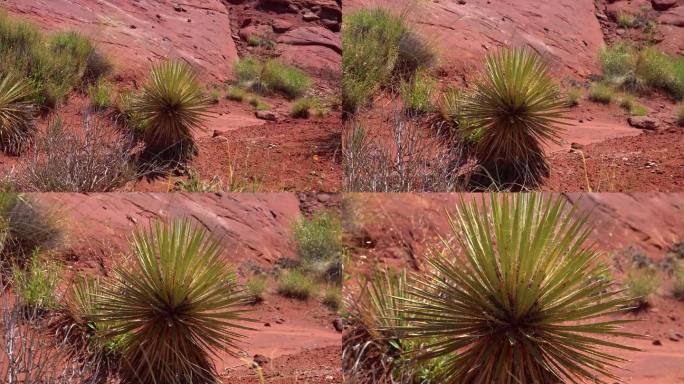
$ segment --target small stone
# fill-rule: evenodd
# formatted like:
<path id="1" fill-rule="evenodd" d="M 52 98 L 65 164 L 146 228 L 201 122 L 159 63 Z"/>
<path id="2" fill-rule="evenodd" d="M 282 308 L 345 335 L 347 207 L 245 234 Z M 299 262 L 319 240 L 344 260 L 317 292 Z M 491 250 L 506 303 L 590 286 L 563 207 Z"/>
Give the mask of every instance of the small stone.
<path id="1" fill-rule="evenodd" d="M 174 11 L 179 12 L 187 12 L 187 10 L 180 5 L 175 5 L 174 7 Z"/>
<path id="2" fill-rule="evenodd" d="M 325 203 L 329 201 L 331 197 L 330 195 L 325 193 L 322 193 L 317 196 L 318 201 L 322 203 Z"/>
<path id="3" fill-rule="evenodd" d="M 653 118 L 647 116 L 639 117 L 633 116 L 628 118 L 628 123 L 633 127 L 648 130 L 655 130 L 658 126 L 658 121 Z"/>
<path id="4" fill-rule="evenodd" d="M 273 22 L 272 27 L 273 31 L 277 33 L 283 33 L 288 31 L 292 28 L 293 24 L 285 20 L 280 20 L 280 19 Z"/>
<path id="5" fill-rule="evenodd" d="M 271 111 L 256 111 L 255 114 L 256 117 L 263 120 L 273 121 L 277 121 L 277 117 L 275 113 Z"/>
<path id="6" fill-rule="evenodd" d="M 271 324 L 268 322 L 267 322 L 263 324 L 265 325 L 263 326 L 267 327 L 271 327 Z"/>
<path id="7" fill-rule="evenodd" d="M 253 358 L 253 361 L 260 366 L 263 366 L 269 363 L 270 361 L 271 360 L 267 357 L 259 354 L 255 354 Z"/>
<path id="8" fill-rule="evenodd" d="M 302 19 L 305 21 L 309 22 L 319 20 L 319 16 L 313 13 L 314 12 L 307 11 L 302 15 Z"/>
<path id="9" fill-rule="evenodd" d="M 662 344 L 662 342 L 660 340 L 656 339 L 657 340 L 653 340 L 652 344 L 657 346 L 661 346 Z"/>
<path id="10" fill-rule="evenodd" d="M 278 324 L 282 324 L 286 321 L 284 320 L 286 319 L 280 318 L 276 320 L 275 323 Z"/>
<path id="11" fill-rule="evenodd" d="M 677 5 L 678 0 L 651 0 L 652 8 L 657 11 L 665 11 Z"/>
<path id="12" fill-rule="evenodd" d="M 344 329 L 344 322 L 341 318 L 337 318 L 332 321 L 333 326 L 337 332 L 342 332 Z"/>
<path id="13" fill-rule="evenodd" d="M 578 150 L 580 150 L 584 148 L 584 145 L 583 145 L 579 143 L 574 142 L 572 143 L 571 144 L 571 149 Z"/>

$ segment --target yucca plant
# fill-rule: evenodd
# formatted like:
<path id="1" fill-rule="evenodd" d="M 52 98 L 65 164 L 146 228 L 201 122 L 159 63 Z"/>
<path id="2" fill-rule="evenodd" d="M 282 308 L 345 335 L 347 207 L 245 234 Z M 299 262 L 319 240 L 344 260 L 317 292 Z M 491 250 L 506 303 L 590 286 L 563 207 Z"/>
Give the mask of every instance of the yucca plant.
<path id="1" fill-rule="evenodd" d="M 34 105 L 30 102 L 33 92 L 28 83 L 22 80 L 14 80 L 11 76 L 7 75 L 0 80 L 0 143 L 5 151 L 13 154 L 17 154 L 22 151 L 35 135 L 37 129 L 34 123 L 34 117 L 35 109 Z"/>
<path id="2" fill-rule="evenodd" d="M 134 233 L 132 247 L 134 255 L 132 265 L 118 266 L 114 280 L 103 282 L 98 300 L 99 310 L 93 319 L 105 326 L 107 338 L 120 337 L 120 348 L 123 360 L 122 365 L 129 377 L 142 384 L 213 383 L 217 375 L 209 356 L 220 350 L 237 357 L 237 342 L 242 336 L 239 330 L 247 328 L 239 323 L 244 311 L 239 308 L 247 299 L 237 288 L 234 273 L 220 257 L 223 251 L 220 243 L 210 237 L 206 231 L 186 220 L 179 220 L 168 224 L 157 222 L 148 230 L 139 230 Z"/>
<path id="3" fill-rule="evenodd" d="M 487 57 L 484 73 L 476 80 L 473 90 L 465 93 L 462 105 L 462 116 L 470 122 L 467 129 L 472 131 L 481 130 L 476 153 L 485 171 L 491 175 L 494 181 L 498 186 L 512 184 L 536 185 L 548 172 L 548 165 L 544 156 L 543 145 L 548 142 L 559 143 L 567 102 L 560 94 L 559 88 L 549 73 L 546 63 L 540 56 L 528 49 L 504 49 Z"/>
<path id="4" fill-rule="evenodd" d="M 492 194 L 489 199 L 483 196 L 482 201 L 459 202 L 456 219 L 449 218 L 459 249 L 447 242 L 445 251 L 429 258 L 430 269 L 424 274 L 410 277 L 407 290 L 408 298 L 403 299 L 400 307 L 409 324 L 401 328 L 404 338 L 415 338 L 424 341 L 424 349 L 416 354 L 418 362 L 446 357 L 438 382 L 461 383 L 519 383 L 604 382 L 601 377 L 619 380 L 610 370 L 624 359 L 604 348 L 637 350 L 602 338 L 606 336 L 635 336 L 620 330 L 620 325 L 630 320 L 613 320 L 611 316 L 626 310 L 630 300 L 619 291 L 612 290 L 610 282 L 595 277 L 605 274 L 606 266 L 598 260 L 599 254 L 586 242 L 591 230 L 586 224 L 586 217 L 578 217 L 574 207 L 567 207 L 562 197 L 546 198 L 539 194 Z"/>
<path id="5" fill-rule="evenodd" d="M 150 74 L 150 78 L 140 94 L 133 99 L 130 109 L 130 114 L 138 119 L 136 124 L 142 128 L 142 136 L 149 154 L 163 160 L 170 160 L 182 162 L 191 157 L 197 151 L 192 132 L 202 127 L 205 119 L 208 115 L 210 101 L 204 94 L 201 86 L 193 70 L 188 64 L 178 61 L 167 61 L 153 67 Z"/>

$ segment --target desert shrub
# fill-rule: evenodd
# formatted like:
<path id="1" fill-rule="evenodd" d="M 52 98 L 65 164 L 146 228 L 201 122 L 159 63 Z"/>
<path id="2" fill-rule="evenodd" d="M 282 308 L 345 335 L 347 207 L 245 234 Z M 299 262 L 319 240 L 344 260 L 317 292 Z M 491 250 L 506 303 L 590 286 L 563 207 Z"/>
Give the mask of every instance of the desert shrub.
<path id="1" fill-rule="evenodd" d="M 680 105 L 676 107 L 676 121 L 679 126 L 684 126 L 684 104 L 680 104 Z"/>
<path id="2" fill-rule="evenodd" d="M 250 95 L 247 99 L 247 102 L 251 105 L 257 110 L 259 111 L 270 110 L 271 108 L 270 104 L 269 104 L 259 97 L 254 95 Z"/>
<path id="3" fill-rule="evenodd" d="M 626 13 L 621 12 L 617 16 L 617 22 L 620 27 L 625 28 L 635 28 L 637 25 L 637 18 L 633 15 Z"/>
<path id="4" fill-rule="evenodd" d="M 223 351 L 236 356 L 236 341 L 241 337 L 236 322 L 241 319 L 243 311 L 238 308 L 246 299 L 237 289 L 234 273 L 221 257 L 224 249 L 204 229 L 186 220 L 179 220 L 168 224 L 154 223 L 149 230 L 138 229 L 133 235 L 132 244 L 133 257 L 130 264 L 117 267 L 113 279 L 102 281 L 98 313 L 93 320 L 106 325 L 106 335 L 110 338 L 121 336 L 120 351 L 125 362 L 122 366 L 127 377 L 141 383 L 214 382 L 218 376 L 210 359 L 211 353 Z"/>
<path id="5" fill-rule="evenodd" d="M 680 261 L 676 265 L 673 276 L 674 280 L 672 291 L 674 297 L 680 300 L 684 300 L 684 263 Z"/>
<path id="6" fill-rule="evenodd" d="M 235 65 L 234 71 L 239 82 L 245 87 L 259 93 L 265 93 L 278 92 L 291 99 L 302 96 L 310 87 L 312 82 L 309 76 L 303 71 L 295 67 L 283 64 L 274 59 L 262 62 L 254 58 L 246 58 L 238 61 Z"/>
<path id="7" fill-rule="evenodd" d="M 11 193 L 0 193 L 0 215 L 3 227 L 2 240 L 2 262 L 4 266 L 15 265 L 23 268 L 30 263 L 32 255 L 39 249 L 46 251 L 58 248 L 64 241 L 64 230 L 62 221 L 58 218 L 57 213 L 31 199 L 29 195 L 22 195 Z"/>
<path id="8" fill-rule="evenodd" d="M 439 103 L 439 112 L 442 122 L 445 123 L 450 133 L 455 135 L 458 139 L 463 141 L 467 144 L 475 144 L 481 137 L 483 130 L 479 129 L 469 130 L 470 121 L 463 115 L 463 92 L 457 88 L 449 87 L 441 95 Z"/>
<path id="9" fill-rule="evenodd" d="M 264 47 L 270 49 L 275 49 L 276 45 L 276 42 L 266 37 L 255 35 L 249 35 L 247 38 L 247 42 L 249 46 L 258 47 Z"/>
<path id="10" fill-rule="evenodd" d="M 507 383 L 558 382 L 592 380 L 598 375 L 618 380 L 610 371 L 616 362 L 625 361 L 617 355 L 604 352 L 605 346 L 621 349 L 637 350 L 602 338 L 608 336 L 633 336 L 620 330 L 619 322 L 599 318 L 623 310 L 628 301 L 607 282 L 592 277 L 602 274 L 606 267 L 598 263 L 599 253 L 585 242 L 591 230 L 585 223 L 587 218 L 577 218 L 574 207 L 568 207 L 562 197 L 545 198 L 541 193 L 528 194 L 493 194 L 482 197 L 482 201 L 460 202 L 457 207 L 457 214 L 450 219 L 457 247 L 434 253 L 427 259 L 429 267 L 425 273 L 411 276 L 407 283 L 407 298 L 398 298 L 399 309 L 408 325 L 400 327 L 390 325 L 384 328 L 400 332 L 401 337 L 422 341 L 422 348 L 413 354 L 417 362 L 429 361 L 437 357 L 445 358 L 443 369 L 438 372 L 437 382 L 484 382 Z"/>
<path id="11" fill-rule="evenodd" d="M 0 144 L 4 150 L 10 153 L 15 154 L 22 152 L 33 139 L 37 130 L 34 120 L 35 107 L 29 99 L 32 93 L 29 83 L 22 80 L 14 80 L 8 75 L 3 77 L 0 83 Z"/>
<path id="12" fill-rule="evenodd" d="M 63 192 L 109 192 L 120 188 L 129 182 L 135 180 L 139 175 L 134 166 L 139 151 L 133 147 L 133 139 L 110 125 L 91 121 L 86 115 L 81 133 L 65 128 L 60 118 L 50 123 L 43 137 L 38 138 L 34 153 L 24 161 L 20 167 L 17 183 L 20 189 L 24 191 Z"/>
<path id="13" fill-rule="evenodd" d="M 624 44 L 619 44 L 603 49 L 599 55 L 605 80 L 615 85 L 630 91 L 643 92 L 655 89 L 660 89 L 668 93 L 676 99 L 682 99 L 684 95 L 684 58 L 669 55 L 652 47 L 640 49 Z"/>
<path id="14" fill-rule="evenodd" d="M 193 132 L 203 126 L 204 121 L 208 116 L 208 109 L 210 102 L 203 92 L 199 82 L 192 68 L 187 63 L 176 61 L 167 61 L 153 66 L 148 81 L 143 88 L 141 93 L 132 100 L 131 111 L 137 117 L 142 128 L 142 136 L 146 146 L 146 151 L 156 159 L 164 161 L 184 162 L 196 152 L 196 147 L 193 137 Z"/>
<path id="15" fill-rule="evenodd" d="M 322 261 L 326 262 L 340 257 L 343 249 L 341 223 L 339 217 L 327 212 L 318 212 L 311 217 L 299 219 L 294 225 L 294 238 L 300 259 L 306 264 L 315 263 Z"/>
<path id="16" fill-rule="evenodd" d="M 342 305 L 341 291 L 339 286 L 328 286 L 325 291 L 322 299 L 322 303 L 330 309 L 336 311 L 340 309 Z"/>
<path id="17" fill-rule="evenodd" d="M 90 106 L 95 109 L 98 110 L 109 108 L 112 104 L 113 85 L 109 82 L 103 79 L 99 79 L 93 84 L 89 86 L 88 90 L 90 101 Z"/>
<path id="18" fill-rule="evenodd" d="M 605 104 L 609 104 L 612 102 L 614 95 L 614 90 L 608 85 L 601 83 L 596 83 L 590 87 L 588 96 L 589 100 L 599 103 Z"/>
<path id="19" fill-rule="evenodd" d="M 625 95 L 621 97 L 619 104 L 620 107 L 630 112 L 631 112 L 633 108 L 637 105 L 637 101 L 635 99 L 632 95 Z"/>
<path id="20" fill-rule="evenodd" d="M 419 114 L 431 112 L 433 109 L 433 96 L 436 90 L 436 81 L 428 75 L 423 73 L 420 73 L 415 75 L 408 80 L 404 81 L 400 84 L 400 92 L 404 107 L 404 112 L 411 114 Z"/>
<path id="21" fill-rule="evenodd" d="M 248 279 L 245 285 L 247 295 L 250 301 L 254 303 L 258 303 L 264 301 L 264 293 L 268 285 L 268 277 L 265 275 L 255 275 Z"/>
<path id="22" fill-rule="evenodd" d="M 566 91 L 565 96 L 568 108 L 569 107 L 574 107 L 578 105 L 579 105 L 582 95 L 581 89 L 574 87 Z"/>
<path id="23" fill-rule="evenodd" d="M 33 24 L 18 20 L 3 11 L 0 15 L 0 73 L 17 78 L 25 78 L 31 85 L 33 101 L 43 106 L 54 107 L 72 90 L 85 82 L 92 82 L 111 71 L 112 67 L 108 60 L 98 51 L 90 40 L 75 32 L 58 32 L 51 35 L 42 34 Z"/>
<path id="24" fill-rule="evenodd" d="M 511 185 L 533 186 L 538 184 L 541 178 L 548 174 L 548 164 L 544 156 L 543 145 L 547 142 L 559 142 L 563 124 L 566 102 L 560 94 L 559 88 L 548 71 L 547 65 L 539 55 L 527 49 L 504 49 L 487 57 L 484 72 L 475 83 L 472 91 L 465 94 L 462 106 L 463 116 L 469 121 L 467 131 L 482 130 L 474 152 L 489 180 L 484 180 L 485 183 L 493 182 L 497 188 L 507 188 Z"/>
<path id="25" fill-rule="evenodd" d="M 230 100 L 242 102 L 247 96 L 247 92 L 241 88 L 236 86 L 229 86 L 226 93 L 226 98 Z"/>
<path id="26" fill-rule="evenodd" d="M 291 112 L 290 113 L 292 117 L 299 118 L 309 118 L 311 111 L 315 106 L 316 101 L 312 98 L 302 98 L 295 100 L 291 108 Z"/>
<path id="27" fill-rule="evenodd" d="M 199 172 L 193 168 L 188 168 L 186 171 L 188 176 L 187 179 L 176 180 L 173 190 L 175 191 L 190 192 L 219 192 L 224 190 L 223 183 L 219 177 L 215 176 L 208 180 L 203 180 Z"/>
<path id="28" fill-rule="evenodd" d="M 307 300 L 312 295 L 315 288 L 316 288 L 316 284 L 313 278 L 304 272 L 297 270 L 288 270 L 279 275 L 277 291 L 280 295 L 300 300 Z"/>
<path id="29" fill-rule="evenodd" d="M 436 54 L 432 46 L 420 35 L 416 32 L 407 28 L 402 34 L 398 43 L 397 60 L 393 70 L 395 74 L 404 77 L 410 77 L 419 72 L 434 65 L 436 58 Z"/>
<path id="30" fill-rule="evenodd" d="M 342 38 L 342 68 L 343 72 L 342 89 L 342 107 L 345 112 L 354 113 L 358 109 L 369 103 L 372 96 L 378 89 L 389 81 L 398 61 L 400 42 L 408 29 L 401 16 L 395 16 L 388 10 L 381 8 L 367 8 L 345 14 L 343 19 Z M 411 57 L 407 51 L 410 41 L 406 39 L 405 44 L 406 59 Z"/>
<path id="31" fill-rule="evenodd" d="M 41 310 L 48 310 L 57 308 L 59 302 L 56 291 L 59 281 L 61 270 L 61 266 L 53 261 L 46 261 L 39 256 L 38 251 L 35 251 L 28 264 L 23 268 L 15 265 L 12 271 L 13 289 L 21 300 L 22 305 L 39 308 Z"/>
<path id="32" fill-rule="evenodd" d="M 458 144 L 447 143 L 434 133 L 425 131 L 421 126 L 422 122 L 408 117 L 403 113 L 396 113 L 390 123 L 391 141 L 371 136 L 362 122 L 353 122 L 346 126 L 342 138 L 342 164 L 344 172 L 344 187 L 346 191 L 365 192 L 414 192 L 437 191 L 443 192 L 461 190 L 465 188 L 464 182 L 455 171 L 465 158 L 463 147 Z"/>
<path id="33" fill-rule="evenodd" d="M 628 295 L 632 300 L 632 305 L 638 309 L 644 308 L 650 305 L 651 296 L 655 293 L 659 286 L 660 282 L 660 278 L 658 274 L 654 269 L 648 268 L 634 268 L 628 272 L 624 284 Z"/>

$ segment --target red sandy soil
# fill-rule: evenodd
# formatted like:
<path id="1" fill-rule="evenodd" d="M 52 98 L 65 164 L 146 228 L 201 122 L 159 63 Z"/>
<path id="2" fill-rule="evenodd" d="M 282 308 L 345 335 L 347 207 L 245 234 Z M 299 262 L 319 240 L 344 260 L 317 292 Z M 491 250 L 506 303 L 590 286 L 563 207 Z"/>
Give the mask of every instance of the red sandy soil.
<path id="1" fill-rule="evenodd" d="M 367 272 L 375 265 L 386 265 L 396 268 L 422 269 L 424 258 L 430 250 L 439 250 L 439 237 L 448 238 L 452 237 L 446 214 L 454 211 L 461 196 L 467 200 L 482 196 L 451 194 L 346 194 L 345 199 L 345 213 L 348 217 L 349 243 L 353 244 L 352 261 L 346 266 L 348 275 L 358 276 Z M 563 195 L 566 201 L 578 203 L 578 215 L 590 214 L 590 224 L 594 229 L 590 238 L 604 254 L 607 261 L 615 264 L 614 275 L 617 281 L 621 281 L 625 259 L 619 256 L 627 246 L 634 246 L 644 251 L 655 263 L 663 260 L 673 242 L 684 240 L 684 194 L 646 193 L 624 194 L 569 193 Z M 671 296 L 670 289 L 672 282 L 670 278 L 665 278 L 653 301 L 653 306 L 646 312 L 625 315 L 621 317 L 639 320 L 626 326 L 629 331 L 645 336 L 645 340 L 621 340 L 644 350 L 640 352 L 620 354 L 629 360 L 617 374 L 628 383 L 681 383 L 684 379 L 684 340 L 677 340 L 676 333 L 684 334 L 684 304 Z M 344 287 L 350 293 L 356 290 L 353 281 Z M 653 345 L 656 339 L 663 345 Z"/>
<path id="2" fill-rule="evenodd" d="M 256 270 L 270 272 L 281 258 L 296 258 L 291 230 L 293 222 L 312 209 L 335 205 L 339 197 L 322 194 L 299 195 L 282 193 L 255 194 L 128 193 L 109 194 L 37 194 L 31 195 L 38 203 L 53 209 L 62 220 L 68 234 L 64 250 L 60 253 L 69 276 L 88 274 L 107 275 L 114 264 L 120 262 L 128 250 L 128 239 L 134 227 L 147 225 L 151 220 L 189 217 L 208 229 L 226 247 L 225 260 L 236 267 L 239 280 L 244 280 Z M 256 321 L 244 324 L 255 330 L 245 332 L 246 337 L 241 344 L 244 357 L 240 359 L 221 354 L 214 361 L 225 383 L 259 383 L 253 359 L 257 355 L 267 358 L 262 367 L 268 383 L 341 383 L 340 354 L 341 334 L 334 329 L 333 322 L 337 316 L 314 298 L 306 302 L 281 297 L 275 293 L 275 280 L 271 278 L 263 302 L 249 307 L 249 317 Z"/>
<path id="3" fill-rule="evenodd" d="M 115 64 L 115 79 L 119 88 L 138 88 L 145 78 L 151 64 L 167 58 L 180 58 L 193 65 L 206 85 L 219 84 L 233 80 L 232 66 L 239 57 L 250 56 L 268 57 L 280 56 L 281 60 L 304 69 L 315 80 L 311 93 L 324 98 L 337 94 L 340 72 L 339 23 L 342 7 L 329 0 L 292 2 L 291 7 L 253 1 L 233 5 L 219 0 L 167 1 L 111 1 L 77 0 L 34 1 L 8 0 L 0 5 L 12 14 L 30 19 L 46 31 L 67 30 L 79 31 L 94 39 Z M 312 190 L 335 191 L 341 187 L 341 169 L 338 155 L 340 143 L 339 115 L 333 111 L 327 118 L 302 120 L 288 118 L 291 102 L 277 96 L 263 97 L 278 117 L 276 122 L 257 119 L 251 105 L 222 99 L 212 109 L 204 130 L 196 135 L 201 154 L 188 165 L 199 170 L 202 178 L 208 180 L 217 175 L 226 182 L 230 172 L 247 184 L 257 184 L 260 190 Z M 261 32 L 267 30 L 276 43 L 275 50 L 264 53 L 260 48 L 248 47 L 245 42 L 249 34 L 241 33 L 241 29 L 252 28 Z M 73 99 L 56 111 L 67 119 L 78 120 L 87 105 L 82 96 L 73 94 Z M 167 191 L 172 179 L 139 182 L 129 188 L 145 191 Z M 2 163 L 15 164 L 18 160 L 2 157 Z M 272 24 L 279 26 L 278 33 L 273 31 Z"/>
<path id="4" fill-rule="evenodd" d="M 597 54 L 605 44 L 621 41 L 644 42 L 647 38 L 642 29 L 621 30 L 614 19 L 621 9 L 633 11 L 657 22 L 657 33 L 651 39 L 657 43 L 656 47 L 672 54 L 684 54 L 684 8 L 682 0 L 666 11 L 654 11 L 650 0 L 611 1 L 601 0 L 560 0 L 551 2 L 539 0 L 468 0 L 463 5 L 455 1 L 413 2 L 405 0 L 388 0 L 378 1 L 352 0 L 344 5 L 349 10 L 372 6 L 387 7 L 397 12 L 405 11 L 409 22 L 433 45 L 438 55 L 437 78 L 441 89 L 449 85 L 466 86 L 482 65 L 485 55 L 501 47 L 529 46 L 543 56 L 549 64 L 554 77 L 566 88 L 573 84 L 588 85 L 592 76 L 601 73 Z M 591 189 L 605 191 L 681 191 L 684 187 L 684 172 L 681 165 L 684 161 L 684 129 L 675 125 L 675 103 L 663 95 L 653 93 L 637 100 L 649 109 L 649 116 L 658 120 L 657 134 L 632 127 L 627 122 L 628 114 L 615 105 L 601 106 L 584 99 L 569 114 L 569 122 L 560 145 L 552 144 L 545 148 L 552 164 L 550 177 L 540 188 L 558 192 L 586 190 L 585 166 L 578 151 L 568 154 L 572 146 L 580 148 L 586 159 Z M 377 103 L 372 110 L 361 113 L 361 119 L 374 124 L 385 109 Z M 639 168 L 649 161 L 658 163 L 658 172 L 644 172 Z M 616 154 L 630 154 L 618 158 Z"/>

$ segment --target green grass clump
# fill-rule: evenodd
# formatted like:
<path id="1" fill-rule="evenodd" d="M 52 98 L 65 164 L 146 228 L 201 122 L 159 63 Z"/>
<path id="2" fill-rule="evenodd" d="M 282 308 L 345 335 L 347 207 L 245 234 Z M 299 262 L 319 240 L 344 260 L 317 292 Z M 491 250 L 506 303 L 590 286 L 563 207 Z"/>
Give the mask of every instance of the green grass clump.
<path id="1" fill-rule="evenodd" d="M 110 72 L 112 67 L 108 60 L 98 51 L 89 39 L 75 32 L 59 32 L 49 35 L 42 33 L 32 24 L 18 19 L 3 11 L 0 14 L 0 73 L 11 76 L 16 79 L 26 79 L 32 91 L 32 100 L 39 105 L 50 108 L 54 107 L 65 98 L 67 94 L 85 82 L 91 83 Z"/>
<path id="2" fill-rule="evenodd" d="M 410 80 L 402 82 L 400 86 L 400 92 L 404 106 L 404 111 L 409 114 L 422 114 L 430 112 L 434 109 L 433 104 L 433 96 L 436 91 L 436 81 L 427 74 L 419 73 L 412 77 Z"/>
<path id="3" fill-rule="evenodd" d="M 342 305 L 341 291 L 339 286 L 330 286 L 325 289 L 324 295 L 322 299 L 322 303 L 329 308 L 334 311 L 336 311 L 340 309 Z"/>
<path id="4" fill-rule="evenodd" d="M 307 118 L 311 116 L 320 117 L 324 117 L 328 112 L 319 99 L 311 97 L 304 97 L 306 98 L 296 99 L 291 108 L 291 116 L 297 118 Z"/>
<path id="5" fill-rule="evenodd" d="M 617 44 L 601 50 L 600 57 L 605 81 L 627 90 L 635 92 L 646 92 L 656 89 L 660 89 L 666 92 L 676 99 L 684 99 L 684 57 L 671 56 L 652 47 L 648 47 L 641 49 L 625 44 Z"/>
<path id="6" fill-rule="evenodd" d="M 265 47 L 270 49 L 274 49 L 276 47 L 276 43 L 272 40 L 268 38 L 256 35 L 249 35 L 247 39 L 247 42 L 249 46 L 258 47 Z"/>
<path id="7" fill-rule="evenodd" d="M 615 93 L 613 89 L 609 86 L 605 84 L 601 83 L 596 83 L 598 84 L 593 84 L 589 90 L 588 98 L 592 101 L 603 104 L 610 104 L 612 101 Z"/>
<path id="8" fill-rule="evenodd" d="M 433 65 L 435 57 L 434 51 L 422 36 L 411 30 L 404 20 L 404 15 L 395 15 L 387 9 L 378 8 L 367 8 L 345 14 L 343 19 L 342 38 L 343 55 L 342 60 L 343 77 L 342 88 L 342 110 L 352 114 L 369 103 L 375 92 L 401 78 L 410 78 L 417 72 Z"/>
<path id="9" fill-rule="evenodd" d="M 684 300 L 684 262 L 680 261 L 675 267 L 673 276 L 674 278 L 674 282 L 672 290 L 673 296 L 679 300 Z"/>
<path id="10" fill-rule="evenodd" d="M 628 295 L 632 300 L 633 305 L 638 309 L 644 308 L 650 305 L 650 298 L 658 290 L 660 278 L 658 274 L 655 270 L 648 268 L 636 268 L 628 272 L 624 284 Z"/>
<path id="11" fill-rule="evenodd" d="M 634 16 L 628 13 L 622 13 L 622 12 L 617 15 L 617 22 L 620 27 L 625 28 L 632 28 L 636 27 L 637 23 L 637 18 Z"/>
<path id="12" fill-rule="evenodd" d="M 92 108 L 99 109 L 104 109 L 109 108 L 112 104 L 113 85 L 109 82 L 100 78 L 96 83 L 89 86 L 88 91 L 90 100 L 90 104 Z"/>
<path id="13" fill-rule="evenodd" d="M 253 95 L 251 95 L 247 97 L 247 102 L 251 105 L 257 110 L 263 111 L 266 110 L 270 110 L 271 106 L 261 98 L 257 96 Z"/>
<path id="14" fill-rule="evenodd" d="M 306 263 L 314 263 L 320 261 L 327 261 L 339 258 L 342 253 L 343 248 L 342 237 L 342 228 L 339 218 L 327 212 L 319 212 L 308 218 L 304 218 L 297 221 L 294 226 L 294 238 L 296 245 L 297 251 L 301 260 Z"/>
<path id="15" fill-rule="evenodd" d="M 23 80 L 14 80 L 9 74 L 0 80 L 0 144 L 5 151 L 12 154 L 19 154 L 32 142 L 37 131 L 35 123 L 35 115 L 36 109 L 34 105 L 30 100 L 32 91 L 29 83 Z"/>
<path id="16" fill-rule="evenodd" d="M 268 277 L 265 275 L 256 275 L 248 279 L 245 285 L 247 295 L 251 302 L 256 303 L 262 302 L 264 299 L 264 293 L 268 285 Z"/>
<path id="17" fill-rule="evenodd" d="M 12 270 L 13 289 L 21 299 L 23 304 L 30 307 L 45 310 L 57 308 L 58 302 L 56 291 L 59 280 L 61 270 L 61 266 L 55 262 L 43 260 L 36 251 L 25 268 L 14 266 Z"/>
<path id="18" fill-rule="evenodd" d="M 131 113 L 139 119 L 139 124 L 142 128 L 143 138 L 147 152 L 157 159 L 178 162 L 183 162 L 190 158 L 196 151 L 196 145 L 192 133 L 203 126 L 205 120 L 208 116 L 209 100 L 204 94 L 195 73 L 188 64 L 178 61 L 168 61 L 153 66 L 148 79 L 140 94 L 134 97 L 131 107 Z"/>
<path id="19" fill-rule="evenodd" d="M 279 277 L 277 291 L 281 295 L 300 300 L 307 300 L 313 293 L 316 286 L 314 279 L 305 273 L 297 270 L 290 270 L 282 273 Z"/>
<path id="20" fill-rule="evenodd" d="M 566 91 L 565 96 L 568 108 L 569 107 L 573 107 L 578 106 L 580 101 L 582 97 L 582 93 L 580 88 L 574 87 Z"/>
<path id="21" fill-rule="evenodd" d="M 240 83 L 247 88 L 259 93 L 265 93 L 278 92 L 290 99 L 293 99 L 301 96 L 309 89 L 312 84 L 311 78 L 303 71 L 295 67 L 283 64 L 274 59 L 270 59 L 265 62 L 260 61 L 254 58 L 245 58 L 238 61 L 235 65 L 234 70 L 237 78 Z"/>
<path id="22" fill-rule="evenodd" d="M 228 88 L 226 94 L 226 98 L 230 100 L 242 102 L 248 95 L 248 93 L 243 89 L 239 87 L 230 85 Z"/>
<path id="23" fill-rule="evenodd" d="M 143 383 L 203 383 L 216 382 L 218 375 L 211 359 L 212 354 L 222 352 L 237 355 L 237 342 L 242 336 L 239 330 L 245 328 L 238 324 L 244 312 L 241 306 L 247 301 L 238 288 L 233 270 L 222 258 L 225 249 L 202 226 L 193 224 L 187 220 L 179 220 L 166 224 L 156 222 L 147 230 L 139 229 L 134 234 L 131 245 L 133 256 L 131 262 L 117 267 L 112 278 L 102 281 L 98 300 L 99 312 L 93 319 L 105 327 L 105 335 L 109 340 L 119 338 L 123 375 L 127 380 Z"/>
<path id="24" fill-rule="evenodd" d="M 678 125 L 684 127 L 684 104 L 680 104 L 680 105 L 676 107 L 676 121 Z"/>
<path id="25" fill-rule="evenodd" d="M 444 252 L 435 252 L 428 258 L 426 272 L 408 277 L 405 297 L 389 295 L 381 300 L 395 300 L 394 321 L 402 320 L 403 324 L 385 326 L 379 329 L 397 332 L 422 344 L 412 357 L 418 363 L 443 358 L 442 367 L 436 374 L 435 383 L 548 383 L 593 381 L 597 376 L 620 380 L 610 371 L 624 359 L 613 353 L 605 352 L 605 347 L 634 351 L 638 349 L 616 343 L 612 337 L 619 336 L 636 337 L 621 329 L 620 323 L 607 316 L 623 311 L 629 301 L 608 282 L 591 278 L 603 274 L 606 267 L 598 262 L 601 254 L 586 240 L 592 229 L 562 197 L 545 197 L 539 193 L 488 194 L 479 201 L 461 201 L 450 221 L 456 246 Z"/>

